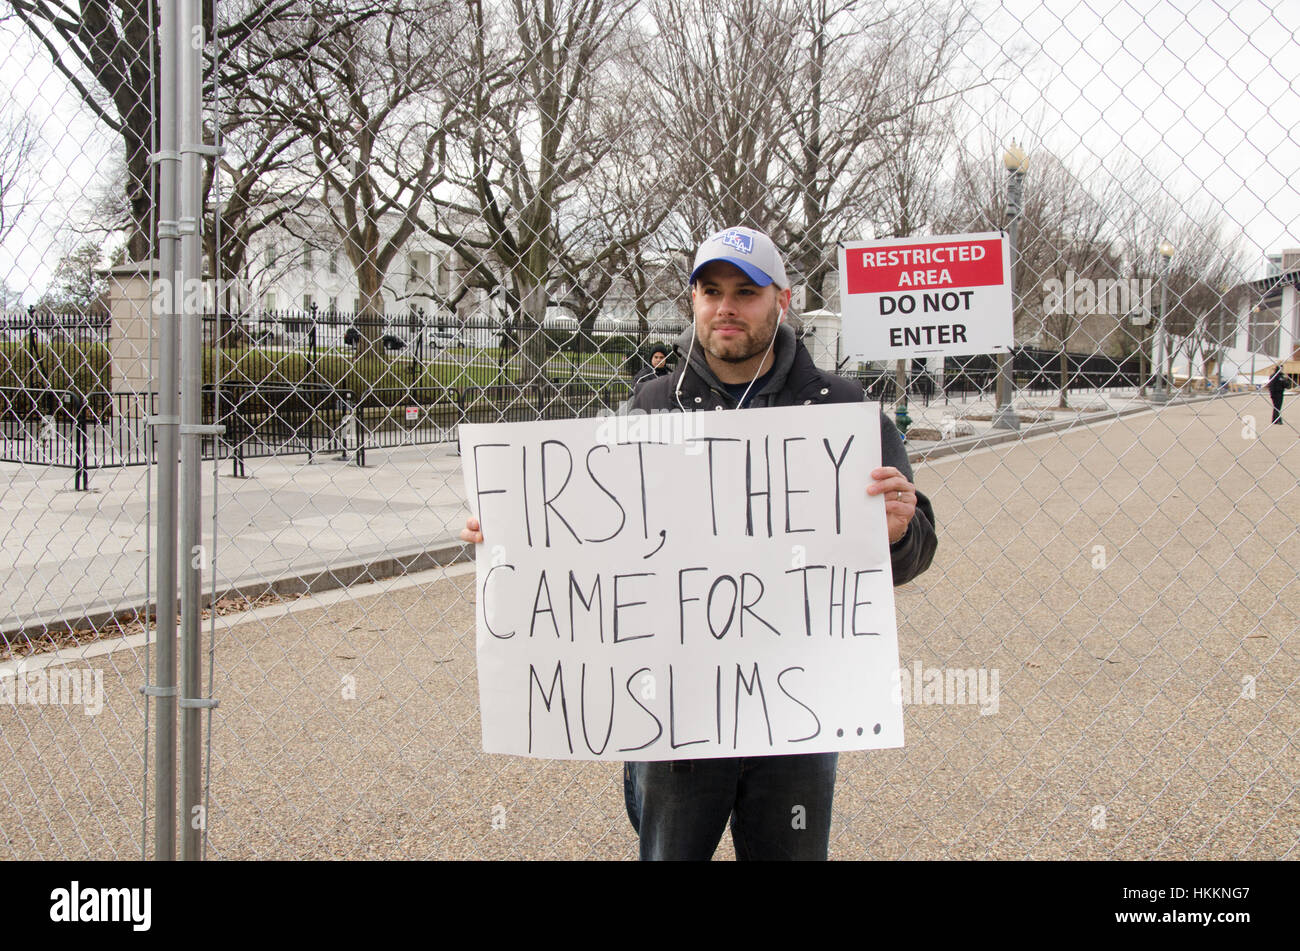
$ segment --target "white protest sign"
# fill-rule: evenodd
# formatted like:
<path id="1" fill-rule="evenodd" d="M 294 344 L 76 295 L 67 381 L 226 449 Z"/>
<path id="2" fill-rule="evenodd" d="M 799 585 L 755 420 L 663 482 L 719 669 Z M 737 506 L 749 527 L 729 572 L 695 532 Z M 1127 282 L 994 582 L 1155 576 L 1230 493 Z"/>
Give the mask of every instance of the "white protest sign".
<path id="1" fill-rule="evenodd" d="M 1008 237 L 1003 232 L 992 232 L 924 238 L 895 238 L 841 245 L 839 256 L 842 349 L 846 355 L 885 361 L 912 357 L 947 356 L 1008 352 L 1013 342 L 1012 291 Z"/>
<path id="2" fill-rule="evenodd" d="M 892 577 L 883 499 L 864 492 L 881 460 L 879 404 L 859 403 L 706 413 L 637 415 L 580 420 L 460 426 L 468 505 L 480 520 L 485 540 L 477 549 L 477 658 L 483 745 L 487 752 L 567 759 L 654 760 L 824 752 L 902 746 L 903 739 Z"/>

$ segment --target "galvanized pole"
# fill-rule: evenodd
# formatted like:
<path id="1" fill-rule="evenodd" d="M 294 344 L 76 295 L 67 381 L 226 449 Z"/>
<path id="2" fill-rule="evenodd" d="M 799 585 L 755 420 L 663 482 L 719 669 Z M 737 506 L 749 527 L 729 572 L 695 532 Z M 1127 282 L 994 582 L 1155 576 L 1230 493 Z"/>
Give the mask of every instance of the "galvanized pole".
<path id="1" fill-rule="evenodd" d="M 155 683 L 144 688 L 157 698 L 155 717 L 155 860 L 175 860 L 176 825 L 176 759 L 177 661 L 176 657 L 178 432 L 179 424 L 178 370 L 180 353 L 176 316 L 179 310 L 182 283 L 179 271 L 178 184 L 179 166 L 176 81 L 179 43 L 178 0 L 163 0 L 160 13 L 160 49 L 159 178 L 158 248 L 163 303 L 160 329 L 158 414 L 152 418 L 158 446 L 157 531 L 158 575 L 156 602 L 156 648 Z"/>
<path id="2" fill-rule="evenodd" d="M 1008 171 L 1006 212 L 1008 216 L 1009 270 L 1012 287 L 1013 303 L 1013 327 L 1015 310 L 1019 302 L 1016 281 L 1017 249 L 1018 228 L 1023 206 L 1023 183 L 1026 160 L 1024 153 L 1014 142 L 1004 155 L 1004 164 Z M 1011 366 L 1013 353 L 998 354 L 997 407 L 990 426 L 995 429 L 1020 430 L 1020 419 L 1013 406 Z"/>
<path id="3" fill-rule="evenodd" d="M 1167 241 L 1162 241 L 1158 250 L 1162 259 L 1160 311 L 1157 333 L 1158 358 L 1155 389 L 1152 396 L 1152 402 L 1163 404 L 1170 400 L 1171 394 L 1166 376 L 1166 360 L 1167 340 L 1166 335 L 1167 277 L 1173 251 L 1173 246 Z"/>
<path id="4" fill-rule="evenodd" d="M 1166 388 L 1165 366 L 1166 334 L 1165 313 L 1167 305 L 1167 284 L 1166 277 L 1168 265 L 1167 259 L 1162 267 L 1161 292 L 1161 310 L 1158 345 L 1159 349 L 1158 392 L 1158 401 L 1163 402 L 1168 400 L 1169 394 Z"/>
<path id="5" fill-rule="evenodd" d="M 201 533 L 202 465 L 202 326 L 205 295 L 188 291 L 201 286 L 201 224 L 203 217 L 202 172 L 203 152 L 201 118 L 202 42 L 184 42 L 179 76 L 181 156 L 181 259 L 185 280 L 185 307 L 181 314 L 181 389 L 180 548 L 183 558 L 181 569 L 181 697 L 180 701 L 181 797 L 181 859 L 192 861 L 200 860 L 204 827 L 202 775 L 202 659 L 200 636 L 202 571 L 208 562 Z M 202 37 L 200 0 L 181 0 L 180 35 L 185 38 Z"/>

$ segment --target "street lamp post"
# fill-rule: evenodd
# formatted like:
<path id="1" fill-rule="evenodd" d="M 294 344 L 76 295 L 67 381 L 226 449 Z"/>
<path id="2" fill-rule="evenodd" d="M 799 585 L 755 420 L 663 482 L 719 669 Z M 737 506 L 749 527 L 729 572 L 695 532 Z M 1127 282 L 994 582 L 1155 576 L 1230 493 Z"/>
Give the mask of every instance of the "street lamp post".
<path id="1" fill-rule="evenodd" d="M 1175 248 L 1167 239 L 1160 243 L 1158 251 L 1162 260 L 1161 273 L 1161 300 L 1159 322 L 1157 330 L 1158 359 L 1156 381 L 1152 396 L 1152 402 L 1162 404 L 1167 403 L 1171 396 L 1165 374 L 1165 358 L 1167 347 L 1167 334 L 1166 317 L 1168 272 Z"/>
<path id="2" fill-rule="evenodd" d="M 1222 391 L 1223 381 L 1222 365 L 1227 355 L 1228 348 L 1226 334 L 1226 328 L 1228 312 L 1228 302 L 1229 287 L 1225 284 L 1220 284 L 1219 291 L 1219 301 L 1216 312 L 1215 350 L 1216 354 L 1215 377 L 1215 393 Z"/>
<path id="3" fill-rule="evenodd" d="M 1027 162 L 1026 153 L 1013 141 L 1003 155 L 1003 163 L 1008 172 L 1006 209 L 1008 218 L 1009 254 L 1009 266 L 1013 297 L 1013 327 L 1015 309 L 1018 302 L 1016 285 L 1017 242 L 1019 220 L 1022 212 L 1023 183 Z M 1020 420 L 1013 406 L 1011 373 L 1012 365 L 1012 353 L 998 355 L 997 407 L 992 420 L 992 429 L 1020 430 Z"/>

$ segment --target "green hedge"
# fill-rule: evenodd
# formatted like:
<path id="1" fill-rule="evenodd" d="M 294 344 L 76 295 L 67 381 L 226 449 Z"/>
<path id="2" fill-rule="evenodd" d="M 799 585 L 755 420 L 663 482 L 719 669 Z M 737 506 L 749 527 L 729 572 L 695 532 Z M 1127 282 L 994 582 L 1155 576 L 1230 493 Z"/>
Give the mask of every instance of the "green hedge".
<path id="1" fill-rule="evenodd" d="M 329 349 L 319 352 L 314 363 L 305 351 L 258 348 L 239 351 L 203 348 L 203 377 L 205 383 L 278 387 L 317 386 L 351 391 L 369 405 L 399 405 L 416 402 L 435 402 L 446 397 L 446 390 L 519 383 L 520 357 L 514 353 L 504 372 L 496 365 L 496 351 L 446 351 L 434 360 L 417 361 L 407 352 L 358 358 L 349 350 Z M 0 387 L 26 390 L 65 389 L 106 392 L 112 390 L 111 365 L 107 344 L 99 343 L 40 342 L 34 356 L 25 341 L 0 341 Z M 548 360 L 547 374 L 556 385 L 583 383 L 599 389 L 616 376 L 625 356 L 636 349 L 634 338 L 623 334 L 600 339 L 599 352 L 584 351 L 555 354 Z"/>
<path id="2" fill-rule="evenodd" d="M 252 349 L 240 352 L 208 350 L 205 354 L 204 381 L 211 382 L 215 371 L 221 384 L 230 386 L 321 387 L 350 392 L 365 405 L 399 405 L 416 402 L 436 402 L 445 398 L 449 390 L 511 381 L 508 373 L 504 378 L 496 366 L 466 365 L 435 361 L 419 361 L 404 353 L 391 356 L 372 354 L 358 358 L 348 351 L 328 350 L 318 354 L 314 364 L 304 352 Z"/>
<path id="3" fill-rule="evenodd" d="M 108 347 L 104 343 L 38 342 L 34 355 L 25 341 L 0 341 L 0 387 L 28 389 L 72 389 L 84 391 L 107 390 L 110 385 L 110 365 Z"/>

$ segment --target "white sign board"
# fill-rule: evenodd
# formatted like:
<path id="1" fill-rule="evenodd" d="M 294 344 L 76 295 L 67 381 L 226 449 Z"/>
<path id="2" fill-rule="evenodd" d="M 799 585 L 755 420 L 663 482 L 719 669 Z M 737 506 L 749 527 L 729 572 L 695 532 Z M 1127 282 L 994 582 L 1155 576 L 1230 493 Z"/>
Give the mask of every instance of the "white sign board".
<path id="1" fill-rule="evenodd" d="M 486 536 L 477 553 L 477 659 L 483 746 L 487 752 L 565 759 L 660 760 L 823 752 L 902 746 L 903 738 L 892 577 L 883 500 L 864 491 L 881 459 L 878 403 L 632 416 L 568 421 L 461 425 L 460 434 L 468 503 Z"/>
<path id="2" fill-rule="evenodd" d="M 840 292 L 843 352 L 847 355 L 876 360 L 1008 352 L 1013 342 L 1012 291 L 1008 238 L 1003 232 L 991 232 L 923 238 L 902 238 L 842 244 L 839 254 Z"/>

